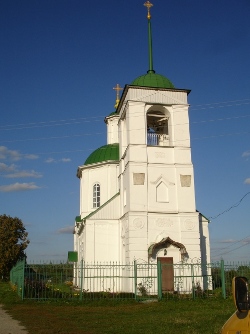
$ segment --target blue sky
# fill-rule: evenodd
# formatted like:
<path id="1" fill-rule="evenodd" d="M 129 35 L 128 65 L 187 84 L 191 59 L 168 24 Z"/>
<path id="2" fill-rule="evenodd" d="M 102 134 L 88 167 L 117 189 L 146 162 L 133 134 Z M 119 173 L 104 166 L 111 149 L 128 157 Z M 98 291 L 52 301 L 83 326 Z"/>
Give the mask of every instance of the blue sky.
<path id="1" fill-rule="evenodd" d="M 106 126 L 103 121 L 104 117 L 114 110 L 115 94 L 113 87 L 118 83 L 123 87 L 148 70 L 146 10 L 141 0 L 127 1 L 115 0 L 86 2 L 78 0 L 1 0 L 0 5 L 0 41 L 1 45 L 0 72 L 0 213 L 20 217 L 26 226 L 31 242 L 27 250 L 29 261 L 66 260 L 68 250 L 73 250 L 73 237 L 71 233 L 75 216 L 79 214 L 79 181 L 76 176 L 77 169 L 94 149 L 106 144 Z M 211 219 L 210 228 L 212 259 L 238 260 L 249 261 L 250 239 L 249 217 L 250 187 L 250 93 L 250 26 L 249 22 L 250 4 L 249 0 L 191 1 L 163 1 L 155 0 L 152 15 L 154 69 L 171 80 L 177 88 L 192 89 L 189 96 L 192 157 L 194 165 L 197 209 L 207 217 L 219 217 Z"/>

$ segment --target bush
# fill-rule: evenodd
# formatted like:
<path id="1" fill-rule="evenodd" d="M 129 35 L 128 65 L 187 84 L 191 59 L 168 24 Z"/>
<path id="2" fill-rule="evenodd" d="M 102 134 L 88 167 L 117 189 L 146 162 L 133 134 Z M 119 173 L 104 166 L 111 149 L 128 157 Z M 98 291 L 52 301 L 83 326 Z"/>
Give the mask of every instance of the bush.
<path id="1" fill-rule="evenodd" d="M 27 298 L 46 298 L 46 296 L 50 290 L 46 285 L 47 284 L 43 281 L 25 279 L 24 284 L 24 297 Z"/>

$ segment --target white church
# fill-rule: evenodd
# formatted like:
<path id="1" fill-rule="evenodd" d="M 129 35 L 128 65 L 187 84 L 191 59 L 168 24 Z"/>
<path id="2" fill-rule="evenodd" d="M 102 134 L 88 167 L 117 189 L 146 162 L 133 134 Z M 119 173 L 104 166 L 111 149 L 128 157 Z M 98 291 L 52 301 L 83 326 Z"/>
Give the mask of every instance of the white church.
<path id="1" fill-rule="evenodd" d="M 80 181 L 80 215 L 76 217 L 74 236 L 74 249 L 78 254 L 78 259 L 88 263 L 97 263 L 117 262 L 126 264 L 135 261 L 145 263 L 165 263 L 169 264 L 186 263 L 210 263 L 210 247 L 208 226 L 209 222 L 196 208 L 195 197 L 194 171 L 191 156 L 188 106 L 188 95 L 191 90 L 175 88 L 171 81 L 164 76 L 156 73 L 153 68 L 151 25 L 150 9 L 152 5 L 148 0 L 145 4 L 148 11 L 149 59 L 149 69 L 146 74 L 138 77 L 122 90 L 121 98 L 117 99 L 116 110 L 105 118 L 107 129 L 107 144 L 95 150 L 77 170 L 77 176 Z M 119 95 L 119 88 L 118 84 L 116 88 Z"/>

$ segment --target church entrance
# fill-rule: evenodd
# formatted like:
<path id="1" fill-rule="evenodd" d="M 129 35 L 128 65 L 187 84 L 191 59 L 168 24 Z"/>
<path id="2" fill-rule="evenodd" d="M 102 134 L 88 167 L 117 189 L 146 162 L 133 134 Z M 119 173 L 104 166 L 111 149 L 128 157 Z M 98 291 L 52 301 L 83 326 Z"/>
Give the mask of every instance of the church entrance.
<path id="1" fill-rule="evenodd" d="M 174 276 L 173 261 L 173 257 L 158 257 L 157 260 L 161 262 L 161 266 L 162 270 L 161 274 L 162 276 L 162 292 L 173 292 L 174 290 Z"/>

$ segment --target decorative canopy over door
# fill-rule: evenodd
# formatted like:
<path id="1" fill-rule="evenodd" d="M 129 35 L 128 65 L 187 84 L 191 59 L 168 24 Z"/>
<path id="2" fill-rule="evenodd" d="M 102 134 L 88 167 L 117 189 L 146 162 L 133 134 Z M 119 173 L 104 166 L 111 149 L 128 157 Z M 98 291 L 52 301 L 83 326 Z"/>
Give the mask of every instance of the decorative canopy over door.
<path id="1" fill-rule="evenodd" d="M 157 252 L 161 249 L 170 247 L 171 245 L 177 248 L 179 248 L 181 255 L 182 260 L 184 260 L 185 257 L 187 257 L 187 251 L 185 247 L 182 243 L 176 242 L 170 238 L 168 236 L 167 238 L 163 238 L 160 242 L 152 244 L 149 248 L 148 251 L 148 257 L 151 258 L 156 258 L 156 256 Z"/>

